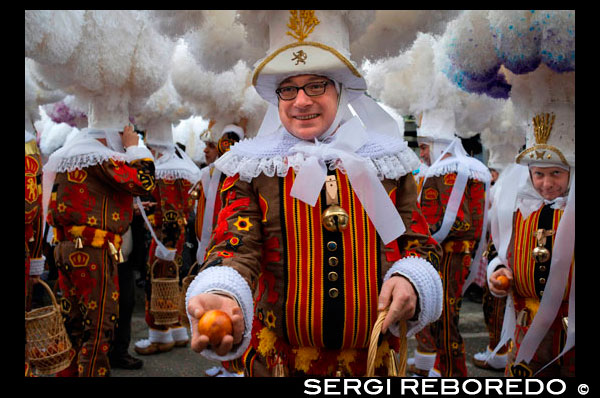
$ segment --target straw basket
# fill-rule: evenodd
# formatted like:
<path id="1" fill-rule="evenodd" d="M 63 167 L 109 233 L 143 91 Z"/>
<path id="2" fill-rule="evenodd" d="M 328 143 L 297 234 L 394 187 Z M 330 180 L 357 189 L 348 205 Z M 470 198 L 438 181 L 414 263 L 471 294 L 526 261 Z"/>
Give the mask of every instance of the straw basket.
<path id="1" fill-rule="evenodd" d="M 186 293 L 189 286 L 195 277 L 197 275 L 192 275 L 193 269 L 197 267 L 199 263 L 196 261 L 190 267 L 186 276 L 182 279 L 182 283 L 180 292 L 179 305 L 179 309 L 181 318 L 182 326 L 189 327 L 189 320 L 187 316 L 186 299 Z"/>
<path id="2" fill-rule="evenodd" d="M 389 355 L 388 372 L 388 376 L 395 377 L 404 377 L 406 372 L 407 349 L 406 328 L 406 322 L 400 322 L 400 345 L 398 355 L 395 354 L 394 350 L 390 349 Z M 387 309 L 380 312 L 371 333 L 367 359 L 367 377 L 375 377 L 375 363 L 379 338 L 383 322 L 389 310 Z"/>
<path id="3" fill-rule="evenodd" d="M 172 278 L 155 278 L 153 273 L 154 267 L 159 260 L 155 260 L 150 269 L 151 277 L 151 296 L 150 311 L 154 318 L 155 325 L 169 325 L 179 322 L 179 310 L 178 306 L 179 300 L 179 280 L 177 274 Z"/>
<path id="4" fill-rule="evenodd" d="M 32 368 L 36 374 L 43 375 L 53 374 L 65 369 L 69 366 L 71 361 L 70 352 L 72 346 L 66 331 L 60 308 L 54 295 L 51 289 L 43 280 L 38 281 L 48 292 L 52 300 L 52 305 L 34 309 L 25 313 L 26 347 L 26 355 Z"/>

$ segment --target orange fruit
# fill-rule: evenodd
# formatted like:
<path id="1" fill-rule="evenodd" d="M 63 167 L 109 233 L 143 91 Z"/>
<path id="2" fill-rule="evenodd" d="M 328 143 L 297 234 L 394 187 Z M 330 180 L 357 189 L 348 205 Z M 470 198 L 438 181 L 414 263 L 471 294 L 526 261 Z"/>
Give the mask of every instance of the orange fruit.
<path id="1" fill-rule="evenodd" d="M 497 280 L 500 285 L 498 288 L 498 289 L 503 290 L 507 290 L 509 287 L 509 281 L 507 277 L 503 275 L 501 275 L 497 277 Z"/>
<path id="2" fill-rule="evenodd" d="M 231 335 L 233 330 L 232 321 L 226 313 L 220 310 L 210 310 L 204 313 L 198 322 L 198 330 L 200 334 L 208 336 L 210 344 L 214 346 L 219 344 L 224 336 L 228 334 Z"/>

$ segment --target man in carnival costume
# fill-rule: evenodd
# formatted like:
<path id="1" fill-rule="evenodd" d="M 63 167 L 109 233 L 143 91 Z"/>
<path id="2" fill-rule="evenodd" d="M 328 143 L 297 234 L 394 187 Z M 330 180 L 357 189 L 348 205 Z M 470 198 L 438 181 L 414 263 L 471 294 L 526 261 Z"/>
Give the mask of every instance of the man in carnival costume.
<path id="1" fill-rule="evenodd" d="M 25 139 L 25 305 L 26 311 L 30 310 L 29 303 L 33 285 L 43 272 L 45 264 L 45 259 L 42 252 L 43 236 L 43 228 L 44 226 L 42 212 L 42 164 L 40 151 L 37 145 L 35 135 L 27 130 L 27 124 L 26 122 Z M 31 375 L 31 369 L 27 360 L 25 366 L 25 376 Z"/>
<path id="2" fill-rule="evenodd" d="M 509 346 L 506 345 L 492 354 L 494 349 L 500 341 L 506 302 L 506 297 L 497 297 L 490 293 L 486 278 L 488 261 L 497 255 L 493 244 L 493 240 L 489 238 L 491 232 L 488 227 L 487 248 L 482 257 L 477 277 L 474 282 L 483 287 L 482 308 L 485 322 L 489 337 L 488 345 L 485 350 L 474 354 L 472 359 L 475 366 L 486 369 L 504 370 L 506 366 Z M 525 141 L 525 130 L 520 127 L 511 116 L 514 114 L 512 102 L 508 100 L 502 111 L 503 119 L 496 122 L 493 131 L 486 127 L 481 136 L 483 145 L 488 151 L 488 167 L 492 176 L 490 191 L 491 200 L 501 184 L 496 184 L 509 166 L 514 163 L 514 159 L 524 145 Z M 490 200 L 489 207 L 491 213 L 494 203 Z"/>
<path id="3" fill-rule="evenodd" d="M 196 191 L 197 200 L 195 231 L 198 241 L 198 250 L 196 255 L 196 259 L 199 264 L 203 264 L 213 227 L 216 222 L 216 218 L 221 208 L 220 199 L 218 193 L 220 185 L 226 176 L 218 169 L 214 167 L 214 161 L 228 151 L 232 145 L 244 138 L 244 129 L 236 124 L 228 124 L 223 129 L 220 134 L 213 134 L 208 129 L 204 139 L 207 145 L 205 149 L 205 153 L 207 157 L 208 166 L 201 170 L 201 176 Z M 216 149 L 216 155 L 213 160 L 212 149 L 206 150 L 208 148 L 210 143 Z"/>
<path id="4" fill-rule="evenodd" d="M 503 182 L 494 198 L 494 203 L 498 203 L 491 215 L 492 236 L 498 255 L 488 265 L 489 290 L 495 295 L 507 298 L 501 341 L 495 351 L 512 338 L 515 347 L 510 351 L 505 373 L 509 377 L 575 377 L 575 259 L 574 255 L 575 229 L 575 139 L 574 72 L 558 74 L 542 64 L 537 70 L 526 75 L 514 75 L 512 80 L 515 105 L 519 102 L 529 117 L 525 149 L 516 158 L 516 165 L 506 172 Z M 509 279 L 508 287 L 501 284 L 498 278 L 502 275 Z"/>
<path id="5" fill-rule="evenodd" d="M 195 230 L 198 241 L 198 249 L 196 255 L 197 264 L 201 266 L 204 262 L 208 245 L 219 212 L 222 206 L 221 199 L 218 193 L 222 184 L 226 177 L 220 170 L 215 167 L 214 161 L 227 152 L 231 146 L 245 137 L 244 129 L 239 125 L 228 123 L 219 134 L 213 134 L 212 130 L 208 130 L 201 136 L 206 143 L 205 153 L 207 160 L 211 160 L 207 167 L 201 169 L 201 178 L 195 189 L 197 200 L 195 226 Z M 240 369 L 239 361 L 224 361 L 222 367 L 214 367 L 206 371 L 208 375 L 232 374 L 229 370 L 239 373 L 244 369 Z M 200 267 L 192 271 L 197 274 Z M 213 148 L 217 156 L 212 156 Z"/>
<path id="6" fill-rule="evenodd" d="M 489 171 L 480 161 L 468 156 L 455 132 L 455 115 L 454 110 L 439 108 L 425 111 L 417 134 L 421 151 L 421 158 L 429 165 L 422 186 L 420 197 L 421 208 L 428 223 L 434 239 L 442 245 L 443 255 L 440 265 L 440 272 L 443 284 L 444 304 L 441 318 L 416 335 L 417 343 L 414 360 L 409 362 L 409 368 L 413 373 L 423 376 L 467 377 L 465 347 L 458 328 L 459 315 L 464 287 L 471 283 L 466 279 L 478 244 L 484 232 L 485 204 L 485 193 L 488 189 L 491 178 Z M 480 247 L 477 252 L 484 251 Z"/>
<path id="7" fill-rule="evenodd" d="M 256 138 L 240 142 L 217 161 L 217 165 L 227 176 L 219 191 L 223 205 L 213 232 L 203 271 L 194 279 L 187 292 L 188 315 L 193 326 L 208 309 L 225 310 L 233 321 L 233 335 L 226 335 L 217 346 L 209 345 L 208 338 L 192 326 L 192 349 L 216 360 L 242 359 L 248 376 L 291 375 L 366 375 L 369 338 L 379 311 L 389 309 L 381 327 L 384 335 L 375 360 L 376 375 L 387 375 L 391 352 L 399 350 L 400 322 L 406 321 L 408 337 L 439 317 L 441 310 L 441 283 L 436 267 L 440 252 L 418 207 L 416 186 L 411 173 L 418 165 L 418 159 L 402 138 L 396 122 L 366 94 L 366 82 L 349 59 L 347 22 L 339 11 L 273 11 L 269 18 L 271 49 L 254 70 L 253 85 L 270 106 Z M 351 104 L 358 116 L 353 116 L 347 105 Z"/>
<path id="8" fill-rule="evenodd" d="M 149 338 L 136 341 L 134 349 L 138 354 L 147 355 L 170 351 L 175 346 L 182 347 L 188 344 L 189 338 L 186 329 L 179 320 L 173 323 L 166 323 L 161 319 L 157 319 L 151 310 L 152 294 L 158 294 L 152 290 L 152 278 L 179 278 L 179 270 L 182 265 L 182 254 L 185 241 L 185 227 L 193 206 L 193 199 L 189 194 L 192 186 L 200 179 L 200 170 L 187 154 L 174 143 L 171 124 L 167 118 L 162 118 L 147 127 L 146 144 L 156 157 L 156 186 L 152 193 L 156 206 L 152 225 L 147 224 L 153 238 L 151 242 L 148 257 L 146 283 L 145 319 L 149 329 Z"/>
<path id="9" fill-rule="evenodd" d="M 121 252 L 122 238 L 133 218 L 133 197 L 147 194 L 155 188 L 153 155 L 145 148 L 137 146 L 139 137 L 128 123 L 127 114 L 106 110 L 101 106 L 90 106 L 89 126 L 65 146 L 51 155 L 44 169 L 44 204 L 48 203 L 48 223 L 54 227 L 54 237 L 59 242 L 55 250 L 56 264 L 59 270 L 59 284 L 64 296 L 61 307 L 67 318 L 66 327 L 76 352 L 70 367 L 59 375 L 85 377 L 106 376 L 110 374 L 108 355 L 118 314 L 118 302 L 119 296 L 117 264 L 123 261 Z"/>

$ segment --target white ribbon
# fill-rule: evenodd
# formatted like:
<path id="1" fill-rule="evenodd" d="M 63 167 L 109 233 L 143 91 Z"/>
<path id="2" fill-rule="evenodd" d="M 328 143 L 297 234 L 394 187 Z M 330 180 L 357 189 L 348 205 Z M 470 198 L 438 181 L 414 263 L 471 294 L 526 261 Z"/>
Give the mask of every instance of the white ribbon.
<path id="1" fill-rule="evenodd" d="M 162 260 L 169 261 L 173 261 L 175 257 L 176 253 L 176 249 L 169 249 L 164 246 L 162 242 L 158 239 L 152 226 L 147 217 L 142 203 L 140 197 L 135 196 L 135 199 L 141 214 L 153 238 L 157 245 L 156 247 L 155 254 L 156 257 Z"/>
<path id="2" fill-rule="evenodd" d="M 488 220 L 488 208 L 490 200 L 490 183 L 489 181 L 485 183 L 485 191 L 484 212 L 482 233 L 479 242 L 478 248 L 476 252 L 475 256 L 471 264 L 468 276 L 463 286 L 462 293 L 463 296 L 467 289 L 475 279 L 479 271 L 479 267 L 481 266 L 481 261 L 485 247 L 486 249 L 488 244 L 487 238 Z"/>
<path id="3" fill-rule="evenodd" d="M 405 232 L 405 226 L 398 212 L 378 178 L 376 173 L 363 158 L 354 153 L 367 142 L 367 134 L 359 118 L 354 117 L 342 124 L 329 142 L 300 142 L 291 148 L 291 152 L 299 152 L 308 156 L 298 173 L 290 193 L 294 197 L 310 205 L 315 206 L 327 175 L 326 160 L 333 160 L 340 159 L 347 174 L 353 189 L 385 245 Z"/>
<path id="4" fill-rule="evenodd" d="M 214 214 L 215 202 L 216 197 L 221 175 L 221 171 L 214 167 L 208 167 L 202 175 L 202 183 L 205 199 L 205 209 L 203 217 L 203 221 L 201 235 L 196 255 L 196 258 L 199 263 L 203 262 L 206 249 L 208 245 L 212 231 L 212 222 Z M 212 176 L 210 174 L 210 169 L 214 170 Z"/>

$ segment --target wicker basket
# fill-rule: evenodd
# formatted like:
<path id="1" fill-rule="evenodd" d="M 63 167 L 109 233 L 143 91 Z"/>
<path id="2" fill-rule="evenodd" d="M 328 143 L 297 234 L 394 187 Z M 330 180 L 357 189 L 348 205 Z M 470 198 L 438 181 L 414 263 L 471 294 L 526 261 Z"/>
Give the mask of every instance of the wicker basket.
<path id="1" fill-rule="evenodd" d="M 188 327 L 190 326 L 189 321 L 187 314 L 186 301 L 186 293 L 189 286 L 195 277 L 192 273 L 193 269 L 197 267 L 199 263 L 196 261 L 190 267 L 186 276 L 182 279 L 182 283 L 180 291 L 179 305 L 179 309 L 180 313 L 182 326 Z"/>
<path id="2" fill-rule="evenodd" d="M 52 300 L 52 305 L 34 309 L 25 313 L 26 347 L 26 355 L 34 372 L 39 375 L 44 375 L 53 374 L 65 369 L 71 364 L 71 343 L 66 331 L 60 307 L 51 289 L 43 280 L 38 281 L 48 292 Z"/>
<path id="3" fill-rule="evenodd" d="M 178 307 L 180 297 L 178 272 L 173 278 L 155 278 L 153 270 L 159 260 L 155 260 L 150 269 L 151 281 L 151 296 L 150 311 L 154 318 L 155 325 L 170 325 L 178 322 L 180 311 Z"/>
<path id="4" fill-rule="evenodd" d="M 400 322 L 400 345 L 398 355 L 391 348 L 388 356 L 389 360 L 388 367 L 388 376 L 393 377 L 404 377 L 406 372 L 407 349 L 406 328 L 406 322 Z M 379 338 L 383 322 L 388 312 L 388 309 L 379 312 L 378 317 L 371 333 L 367 359 L 367 377 L 375 377 L 375 363 Z"/>

